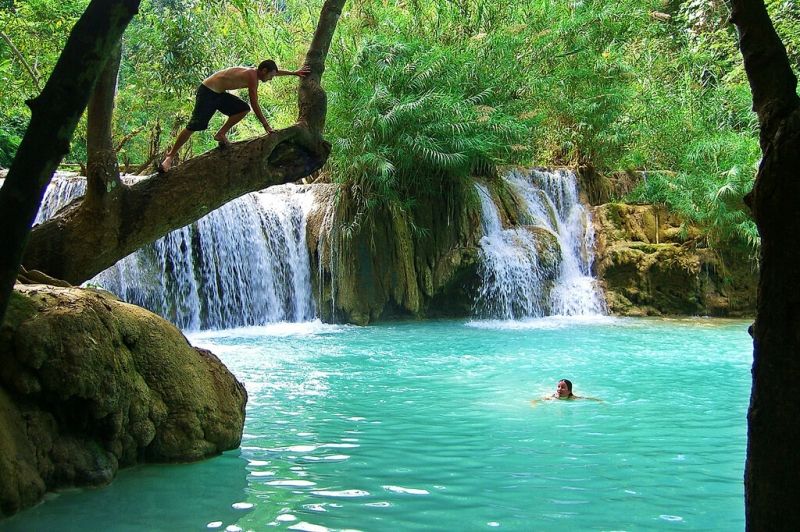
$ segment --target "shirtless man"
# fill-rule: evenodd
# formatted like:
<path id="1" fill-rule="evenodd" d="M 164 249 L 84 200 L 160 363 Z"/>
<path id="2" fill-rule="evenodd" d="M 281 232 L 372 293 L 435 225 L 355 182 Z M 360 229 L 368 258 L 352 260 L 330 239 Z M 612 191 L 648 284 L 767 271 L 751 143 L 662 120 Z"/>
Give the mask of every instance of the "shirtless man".
<path id="1" fill-rule="evenodd" d="M 243 119 L 250 109 L 249 105 L 241 99 L 226 91 L 247 88 L 252 107 L 268 135 L 273 131 L 265 117 L 258 103 L 258 81 L 265 82 L 277 76 L 294 75 L 300 77 L 306 76 L 311 71 L 307 66 L 295 71 L 280 71 L 273 60 L 264 60 L 256 67 L 232 67 L 217 72 L 206 78 L 197 88 L 194 110 L 186 128 L 179 133 L 173 147 L 167 152 L 165 157 L 158 167 L 159 172 L 167 172 L 172 166 L 173 160 L 178 151 L 188 140 L 194 132 L 207 129 L 210 119 L 217 110 L 229 117 L 214 137 L 222 148 L 230 144 L 226 135 L 230 128 Z"/>

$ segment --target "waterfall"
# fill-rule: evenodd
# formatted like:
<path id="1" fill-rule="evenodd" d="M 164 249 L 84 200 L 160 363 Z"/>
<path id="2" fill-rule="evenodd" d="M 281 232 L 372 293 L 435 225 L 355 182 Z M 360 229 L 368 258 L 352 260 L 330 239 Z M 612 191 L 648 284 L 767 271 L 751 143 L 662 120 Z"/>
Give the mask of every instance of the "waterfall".
<path id="1" fill-rule="evenodd" d="M 605 303 L 591 272 L 593 259 L 594 235 L 589 213 L 579 200 L 576 175 L 572 172 L 564 170 L 550 171 L 534 170 L 526 173 L 513 171 L 504 177 L 505 184 L 520 199 L 523 206 L 518 227 L 504 228 L 498 211 L 485 185 L 476 185 L 482 208 L 482 223 L 484 235 L 480 241 L 482 262 L 480 270 L 481 288 L 476 298 L 475 311 L 481 317 L 508 319 L 554 315 L 596 315 L 605 313 Z"/>
<path id="2" fill-rule="evenodd" d="M 121 260 L 86 283 L 106 289 L 128 302 L 150 309 L 182 328 L 190 330 L 227 328 L 285 321 L 299 322 L 313 319 L 316 313 L 312 296 L 309 257 L 306 245 L 306 218 L 315 198 L 307 186 L 282 185 L 238 198 L 190 225 L 177 230 Z M 79 187 L 54 179 L 45 198 L 42 211 L 51 216 L 59 207 L 70 200 L 69 193 L 80 195 Z"/>
<path id="3" fill-rule="evenodd" d="M 68 204 L 75 198 L 85 194 L 86 184 L 85 178 L 81 177 L 62 175 L 56 174 L 46 189 L 41 205 L 40 209 L 35 219 L 34 224 L 38 224 L 50 218 L 60 209 Z"/>
<path id="4" fill-rule="evenodd" d="M 497 317 L 505 319 L 528 316 L 542 316 L 545 312 L 543 302 L 544 278 L 547 272 L 541 268 L 535 238 L 524 228 L 514 228 L 504 229 L 498 211 L 486 186 L 476 184 L 482 208 L 482 227 L 484 234 L 480 242 L 482 259 L 480 268 L 481 286 L 476 302 L 478 313 L 485 317 Z"/>

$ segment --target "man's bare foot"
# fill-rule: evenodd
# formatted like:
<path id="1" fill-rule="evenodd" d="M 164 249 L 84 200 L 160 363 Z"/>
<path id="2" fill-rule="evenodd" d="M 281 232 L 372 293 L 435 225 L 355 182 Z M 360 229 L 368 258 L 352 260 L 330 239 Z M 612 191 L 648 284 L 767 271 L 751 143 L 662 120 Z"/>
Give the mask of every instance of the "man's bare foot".
<path id="1" fill-rule="evenodd" d="M 164 173 L 170 170 L 172 165 L 173 157 L 175 156 L 166 156 L 164 160 L 157 166 L 158 173 Z"/>
<path id="2" fill-rule="evenodd" d="M 217 140 L 218 144 L 220 148 L 225 148 L 231 145 L 231 143 L 225 134 L 218 134 L 214 136 L 214 139 Z"/>

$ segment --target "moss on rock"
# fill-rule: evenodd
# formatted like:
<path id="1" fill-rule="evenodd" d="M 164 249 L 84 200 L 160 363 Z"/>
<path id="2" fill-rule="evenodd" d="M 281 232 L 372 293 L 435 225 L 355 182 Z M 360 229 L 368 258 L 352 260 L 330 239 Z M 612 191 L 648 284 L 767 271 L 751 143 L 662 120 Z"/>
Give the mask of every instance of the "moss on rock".
<path id="1" fill-rule="evenodd" d="M 662 207 L 611 203 L 596 207 L 593 211 L 596 239 L 596 269 L 605 291 L 606 299 L 610 312 L 622 315 L 683 315 L 750 316 L 754 312 L 757 275 L 746 258 L 697 246 L 699 231 Z"/>
<path id="2" fill-rule="evenodd" d="M 317 193 L 318 207 L 308 215 L 307 241 L 317 275 L 312 281 L 322 319 L 329 321 L 344 321 L 364 325 L 379 319 L 468 314 L 472 303 L 471 294 L 477 279 L 477 249 L 480 236 L 480 208 L 478 202 L 469 202 L 474 191 L 470 180 L 451 184 L 451 188 L 434 196 L 420 197 L 412 207 L 383 204 L 373 207 L 368 216 L 358 214 L 353 200 L 346 189 L 331 189 L 331 185 L 321 185 Z"/>
<path id="3" fill-rule="evenodd" d="M 193 461 L 239 446 L 243 426 L 246 391 L 213 353 L 192 347 L 178 329 L 149 311 L 122 302 L 104 291 L 36 285 L 17 285 L 5 323 L 0 330 L 0 449 L 5 459 L 0 459 L 0 511 L 7 515 L 34 503 L 47 490 L 65 486 L 105 484 L 112 479 L 118 468 L 144 461 Z"/>

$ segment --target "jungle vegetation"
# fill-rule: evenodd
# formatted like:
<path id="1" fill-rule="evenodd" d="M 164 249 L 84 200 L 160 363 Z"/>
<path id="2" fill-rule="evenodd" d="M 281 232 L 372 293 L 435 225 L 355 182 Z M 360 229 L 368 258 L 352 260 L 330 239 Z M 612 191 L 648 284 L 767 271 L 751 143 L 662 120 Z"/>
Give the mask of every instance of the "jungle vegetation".
<path id="1" fill-rule="evenodd" d="M 602 173 L 641 171 L 641 183 L 622 200 L 664 204 L 704 228 L 705 244 L 755 250 L 759 244 L 758 232 L 741 199 L 751 188 L 760 154 L 757 122 L 728 7 L 724 1 L 621 0 L 617 1 L 402 0 L 396 1 L 353 0 L 346 5 L 330 53 L 325 82 L 329 97 L 326 136 L 334 146 L 323 175 L 341 184 L 354 201 L 357 215 L 367 215 L 379 206 L 403 210 L 417 198 L 445 191 L 448 183 L 472 175 L 492 176 L 504 165 L 564 165 L 590 167 Z M 201 79 L 220 68 L 274 58 L 283 69 L 299 67 L 322 0 L 253 2 L 248 0 L 145 0 L 124 35 L 113 135 L 121 167 L 127 172 L 150 172 L 191 112 L 193 90 Z M 69 32 L 89 0 L 1 0 L 0 9 L 0 166 L 9 166 L 31 115 L 24 101 L 36 95 L 51 72 Z M 800 64 L 800 6 L 787 0 L 766 0 L 769 11 L 796 73 Z M 274 127 L 285 127 L 296 120 L 296 85 L 279 78 L 261 89 L 261 105 Z M 86 165 L 85 119 L 76 132 L 66 164 Z M 212 135 L 195 135 L 182 154 L 184 160 L 214 147 Z M 261 125 L 249 118 L 235 128 L 233 140 L 261 135 Z"/>

